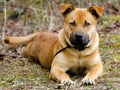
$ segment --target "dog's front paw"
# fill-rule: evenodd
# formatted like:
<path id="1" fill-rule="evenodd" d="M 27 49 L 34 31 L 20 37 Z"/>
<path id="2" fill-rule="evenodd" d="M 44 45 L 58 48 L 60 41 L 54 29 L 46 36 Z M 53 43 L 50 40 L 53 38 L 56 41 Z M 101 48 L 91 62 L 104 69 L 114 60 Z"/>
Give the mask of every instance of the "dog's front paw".
<path id="1" fill-rule="evenodd" d="M 63 85 L 69 85 L 67 86 L 71 85 L 74 85 L 74 82 L 71 80 L 62 80 L 61 83 Z"/>
<path id="2" fill-rule="evenodd" d="M 75 85 L 75 83 L 71 80 L 62 80 L 59 85 L 58 83 L 56 86 L 57 89 L 68 87 L 74 87 Z"/>
<path id="3" fill-rule="evenodd" d="M 82 85 L 86 84 L 95 85 L 95 80 L 87 77 L 84 77 L 81 82 L 81 86 Z"/>

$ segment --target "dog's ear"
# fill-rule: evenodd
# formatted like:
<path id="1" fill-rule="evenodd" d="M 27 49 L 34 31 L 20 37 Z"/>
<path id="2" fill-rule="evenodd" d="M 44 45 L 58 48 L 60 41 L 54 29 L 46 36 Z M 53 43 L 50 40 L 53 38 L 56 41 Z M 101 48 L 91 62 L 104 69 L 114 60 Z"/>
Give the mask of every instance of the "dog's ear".
<path id="1" fill-rule="evenodd" d="M 60 4 L 60 10 L 61 14 L 65 17 L 67 15 L 73 10 L 76 8 L 71 4 Z"/>
<path id="2" fill-rule="evenodd" d="M 88 8 L 88 11 L 97 19 L 102 16 L 103 8 L 98 6 L 92 6 Z"/>

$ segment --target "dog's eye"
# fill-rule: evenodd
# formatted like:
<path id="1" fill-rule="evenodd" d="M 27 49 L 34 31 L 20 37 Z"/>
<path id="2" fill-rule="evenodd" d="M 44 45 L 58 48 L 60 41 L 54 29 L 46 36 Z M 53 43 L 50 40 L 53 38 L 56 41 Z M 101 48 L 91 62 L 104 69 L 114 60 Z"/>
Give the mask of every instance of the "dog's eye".
<path id="1" fill-rule="evenodd" d="M 74 20 L 73 22 L 68 23 L 71 24 L 69 25 L 75 26 L 76 24 Z"/>
<path id="2" fill-rule="evenodd" d="M 84 25 L 87 26 L 91 25 L 89 22 L 85 21 Z"/>

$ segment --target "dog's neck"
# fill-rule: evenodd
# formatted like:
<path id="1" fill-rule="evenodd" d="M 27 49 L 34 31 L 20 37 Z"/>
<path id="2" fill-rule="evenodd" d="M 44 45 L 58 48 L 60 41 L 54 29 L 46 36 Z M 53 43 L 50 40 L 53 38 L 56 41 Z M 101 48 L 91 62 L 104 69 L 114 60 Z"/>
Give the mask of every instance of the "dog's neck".
<path id="1" fill-rule="evenodd" d="M 71 45 L 64 32 L 64 29 L 62 29 L 59 33 L 58 40 L 59 38 L 59 41 L 63 48 L 67 46 L 68 45 L 70 45 L 71 47 Z"/>

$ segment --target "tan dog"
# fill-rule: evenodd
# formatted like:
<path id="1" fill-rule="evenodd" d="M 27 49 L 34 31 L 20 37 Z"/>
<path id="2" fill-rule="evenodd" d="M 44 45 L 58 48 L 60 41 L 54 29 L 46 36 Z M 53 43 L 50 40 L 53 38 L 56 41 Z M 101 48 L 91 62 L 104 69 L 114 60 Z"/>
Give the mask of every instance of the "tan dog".
<path id="1" fill-rule="evenodd" d="M 19 45 L 20 44 L 27 43 L 27 44 L 26 48 L 23 49 L 25 57 L 30 58 L 38 59 L 43 67 L 50 69 L 50 78 L 54 80 L 60 81 L 60 82 L 65 84 L 68 83 L 72 84 L 73 82 L 70 78 L 66 72 L 69 70 L 76 71 L 82 69 L 83 67 L 87 69 L 88 71 L 86 75 L 82 80 L 81 83 L 84 84 L 95 84 L 95 79 L 102 75 L 103 70 L 103 66 L 99 53 L 98 49 L 99 39 L 98 35 L 96 31 L 96 25 L 98 20 L 101 15 L 102 17 L 102 8 L 97 6 L 93 6 L 86 9 L 76 8 L 71 4 L 61 4 L 60 7 L 60 11 L 64 17 L 64 24 L 63 28 L 59 33 L 59 34 L 47 32 L 41 32 L 37 33 L 24 37 L 13 37 L 9 36 L 4 39 L 4 42 L 8 44 L 15 44 Z"/>

